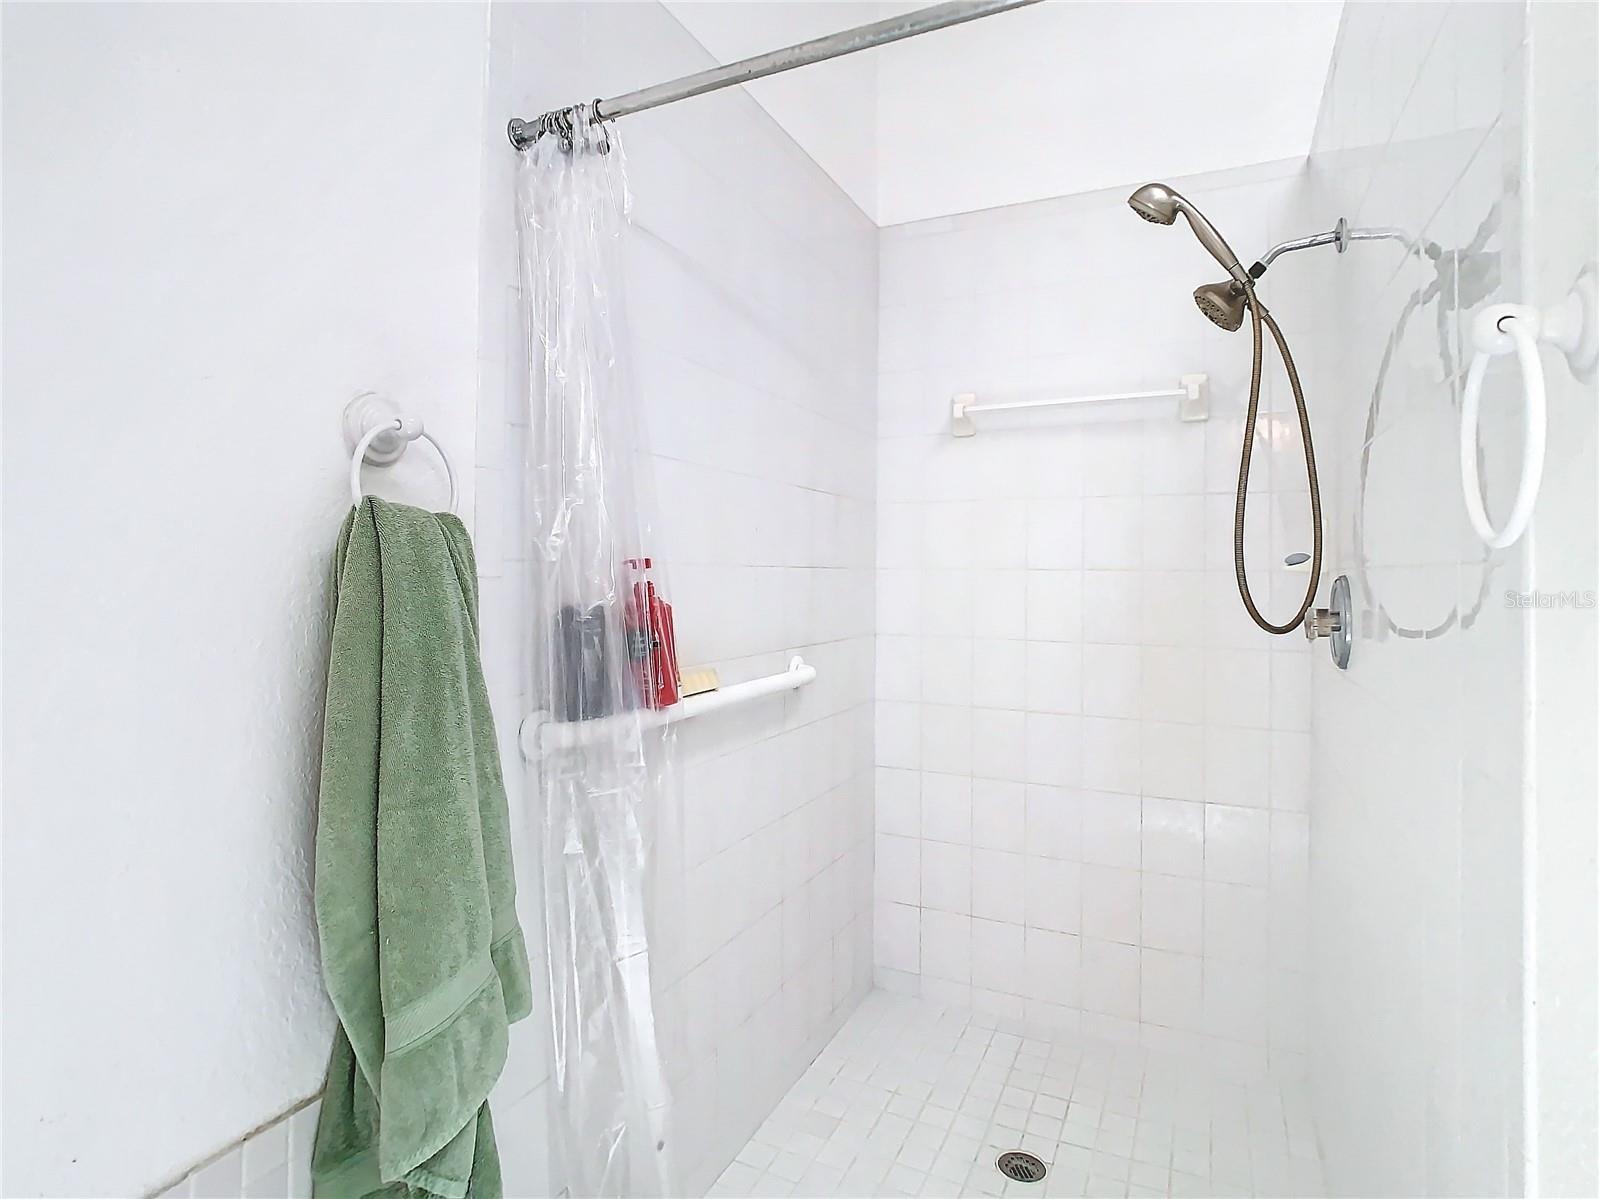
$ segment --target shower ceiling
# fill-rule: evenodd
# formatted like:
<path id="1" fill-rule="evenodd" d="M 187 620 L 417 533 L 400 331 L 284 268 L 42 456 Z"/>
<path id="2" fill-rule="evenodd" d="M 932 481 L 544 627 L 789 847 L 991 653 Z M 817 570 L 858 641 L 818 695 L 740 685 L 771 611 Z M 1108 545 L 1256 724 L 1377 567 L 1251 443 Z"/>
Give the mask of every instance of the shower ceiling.
<path id="1" fill-rule="evenodd" d="M 870 216 L 885 225 L 1307 154 L 1342 8 L 1341 3 L 1046 3 L 746 85 L 755 98 Z M 721 63 L 922 6 L 918 4 L 819 2 L 722 3 L 670 0 L 665 5 Z"/>

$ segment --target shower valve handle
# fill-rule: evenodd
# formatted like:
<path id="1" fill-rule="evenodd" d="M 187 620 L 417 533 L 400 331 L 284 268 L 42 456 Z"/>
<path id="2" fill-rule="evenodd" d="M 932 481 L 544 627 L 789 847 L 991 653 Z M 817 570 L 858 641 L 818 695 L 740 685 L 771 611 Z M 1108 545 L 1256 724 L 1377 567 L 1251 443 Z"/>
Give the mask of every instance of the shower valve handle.
<path id="1" fill-rule="evenodd" d="M 1312 609 L 1306 612 L 1303 624 L 1307 640 L 1312 641 L 1323 638 L 1330 639 L 1329 649 L 1335 665 L 1340 669 L 1348 669 L 1354 627 L 1352 598 L 1348 577 L 1340 574 L 1334 581 L 1330 593 L 1330 607 Z"/>
<path id="2" fill-rule="evenodd" d="M 1319 638 L 1328 638 L 1341 631 L 1341 622 L 1337 613 L 1328 608 L 1319 608 L 1308 611 L 1303 623 L 1307 640 L 1313 641 Z"/>

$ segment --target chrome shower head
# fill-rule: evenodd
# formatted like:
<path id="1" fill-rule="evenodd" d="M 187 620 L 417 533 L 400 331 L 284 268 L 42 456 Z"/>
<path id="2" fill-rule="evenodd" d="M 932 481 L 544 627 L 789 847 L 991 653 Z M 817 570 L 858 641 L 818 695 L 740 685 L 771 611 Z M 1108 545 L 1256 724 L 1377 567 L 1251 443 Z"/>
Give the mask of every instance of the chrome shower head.
<path id="1" fill-rule="evenodd" d="M 1233 278 L 1219 282 L 1200 286 L 1193 293 L 1194 301 L 1202 313 L 1224 331 L 1236 331 L 1241 327 L 1246 309 L 1245 291 Z"/>
<path id="2" fill-rule="evenodd" d="M 1179 211 L 1185 216 L 1195 235 L 1201 243 L 1233 277 L 1243 283 L 1249 283 L 1249 275 L 1239 262 L 1238 258 L 1218 232 L 1200 212 L 1182 196 L 1162 183 L 1149 183 L 1140 187 L 1129 197 L 1128 205 L 1142 218 L 1153 223 L 1171 225 Z"/>

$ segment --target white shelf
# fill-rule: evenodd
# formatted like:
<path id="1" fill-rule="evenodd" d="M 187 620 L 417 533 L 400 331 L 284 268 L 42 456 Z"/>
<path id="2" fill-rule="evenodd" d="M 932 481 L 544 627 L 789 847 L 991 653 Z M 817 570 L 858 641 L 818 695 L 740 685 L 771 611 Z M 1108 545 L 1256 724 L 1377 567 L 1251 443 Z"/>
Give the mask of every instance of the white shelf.
<path id="1" fill-rule="evenodd" d="M 785 671 L 689 697 L 668 708 L 635 711 L 583 721 L 565 722 L 551 721 L 545 712 L 531 713 L 522 723 L 519 733 L 520 746 L 525 760 L 535 761 L 550 752 L 581 747 L 606 740 L 620 730 L 633 727 L 654 728 L 692 718 L 807 685 L 816 678 L 816 669 L 795 655 Z"/>

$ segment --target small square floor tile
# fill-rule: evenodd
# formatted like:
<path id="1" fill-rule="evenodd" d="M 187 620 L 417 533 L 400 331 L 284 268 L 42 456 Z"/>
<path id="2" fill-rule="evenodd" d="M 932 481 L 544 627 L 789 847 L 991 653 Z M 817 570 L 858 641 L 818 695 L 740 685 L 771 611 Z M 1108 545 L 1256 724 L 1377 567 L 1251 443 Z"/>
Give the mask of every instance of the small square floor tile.
<path id="1" fill-rule="evenodd" d="M 1023 1024 L 878 991 L 862 1004 L 714 1184 L 709 1194 L 734 1199 L 770 1196 L 925 1197 L 956 1199 L 1082 1199 L 1086 1196 L 1219 1196 L 1289 1193 L 1311 1199 L 1324 1193 L 1325 1183 L 1303 1086 L 1264 1078 L 1245 1084 L 1210 1073 L 1201 1062 L 1160 1056 L 1131 1044 L 1110 1044 L 1064 1032 L 1051 1039 L 1022 1034 Z M 1010 1182 L 995 1166 L 999 1153 L 1018 1148 L 1035 1154 L 1049 1166 L 1043 1183 Z"/>

